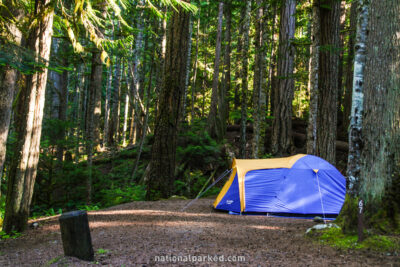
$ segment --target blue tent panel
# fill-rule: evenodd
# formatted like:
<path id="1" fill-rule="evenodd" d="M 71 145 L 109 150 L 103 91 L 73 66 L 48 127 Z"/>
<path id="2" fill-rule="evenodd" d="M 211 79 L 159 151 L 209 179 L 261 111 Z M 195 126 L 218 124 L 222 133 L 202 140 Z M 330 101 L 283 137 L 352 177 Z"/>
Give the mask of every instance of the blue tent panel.
<path id="1" fill-rule="evenodd" d="M 227 210 L 238 212 L 242 211 L 241 210 L 239 191 L 239 189 L 238 178 L 237 173 L 230 187 L 223 198 L 222 199 L 217 206 L 216 209 Z"/>
<path id="2" fill-rule="evenodd" d="M 250 171 L 246 174 L 245 179 L 245 203 L 246 211 L 261 212 L 268 210 L 274 209 L 274 203 L 279 191 L 282 181 L 282 177 L 288 169 L 277 168 L 279 169 L 267 169 Z"/>

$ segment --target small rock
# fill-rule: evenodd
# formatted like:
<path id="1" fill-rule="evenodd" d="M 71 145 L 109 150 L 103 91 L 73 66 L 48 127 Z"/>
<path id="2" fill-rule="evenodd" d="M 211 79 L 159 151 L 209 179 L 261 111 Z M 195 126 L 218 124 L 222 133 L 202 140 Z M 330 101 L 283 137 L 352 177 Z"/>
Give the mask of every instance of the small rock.
<path id="1" fill-rule="evenodd" d="M 315 217 L 314 217 L 313 221 L 317 223 L 323 223 L 324 222 L 323 218 L 319 217 L 321 216 L 317 216 Z"/>
<path id="2" fill-rule="evenodd" d="M 312 227 L 308 229 L 307 228 L 306 234 L 307 234 L 315 230 L 321 230 L 329 228 L 336 228 L 340 229 L 340 228 L 337 224 L 331 223 L 327 224 L 319 224 L 315 225 Z"/>
<path id="3" fill-rule="evenodd" d="M 31 225 L 30 223 L 30 228 L 35 229 L 39 227 L 39 223 L 35 222 L 34 221 Z"/>

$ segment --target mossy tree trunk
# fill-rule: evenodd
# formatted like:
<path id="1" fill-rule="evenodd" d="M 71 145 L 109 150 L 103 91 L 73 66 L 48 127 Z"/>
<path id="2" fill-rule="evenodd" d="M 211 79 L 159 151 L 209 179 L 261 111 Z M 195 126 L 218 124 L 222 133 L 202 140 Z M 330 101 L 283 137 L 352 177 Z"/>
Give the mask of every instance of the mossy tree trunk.
<path id="1" fill-rule="evenodd" d="M 15 231 L 19 232 L 25 230 L 29 214 L 29 210 L 32 197 L 40 151 L 39 152 L 42 126 L 42 122 L 48 69 L 44 68 L 33 74 L 26 76 L 17 100 L 17 109 L 15 123 L 18 141 L 15 145 L 15 153 L 11 163 L 8 180 L 5 215 L 3 225 L 3 230 L 8 233 Z M 35 53 L 35 60 L 39 61 L 43 60 L 48 61 L 50 55 L 53 20 L 54 15 L 53 8 L 50 0 L 35 0 L 35 5 L 34 16 L 39 16 L 34 28 L 30 32 L 26 43 L 26 47 Z"/>
<path id="2" fill-rule="evenodd" d="M 350 125 L 349 142 L 350 146 L 348 174 L 349 178 L 349 185 L 348 196 L 341 214 L 344 230 L 354 230 L 354 208 L 357 204 L 356 200 L 360 197 L 365 203 L 365 225 L 370 228 L 387 231 L 390 226 L 398 227 L 400 199 L 398 187 L 400 180 L 399 170 L 400 162 L 400 94 L 399 90 L 400 84 L 400 37 L 398 33 L 400 29 L 400 3 L 396 1 L 369 1 L 359 0 L 359 14 L 357 32 L 357 40 L 355 56 L 352 112 Z M 365 65 L 359 64 L 361 60 L 365 60 Z"/>
<path id="3" fill-rule="evenodd" d="M 7 64 L 6 66 L 0 66 L 0 187 L 6 156 L 6 146 L 9 129 L 12 110 L 12 104 L 14 96 L 17 79 L 17 71 Z M 7 32 L 0 33 L 0 37 L 6 38 L 17 45 L 21 45 L 22 34 L 19 28 L 18 29 L 14 23 L 5 23 L 4 26 L 7 27 Z M 23 10 L 13 5 L 11 0 L 6 0 L 2 2 L 9 10 L 0 9 L 0 16 L 8 20 L 11 14 L 17 21 L 22 18 L 24 14 Z M 0 45 L 8 45 L 3 42 L 0 38 Z"/>
<path id="4" fill-rule="evenodd" d="M 394 194 L 399 177 L 395 172 L 400 166 L 400 67 L 400 15 L 400 2 L 388 0 L 372 0 L 370 4 L 368 23 L 365 74 L 364 90 L 365 90 L 362 132 L 362 149 L 360 165 L 360 196 L 366 203 L 366 223 L 378 228 L 380 219 L 394 219 L 399 211 L 399 196 Z"/>

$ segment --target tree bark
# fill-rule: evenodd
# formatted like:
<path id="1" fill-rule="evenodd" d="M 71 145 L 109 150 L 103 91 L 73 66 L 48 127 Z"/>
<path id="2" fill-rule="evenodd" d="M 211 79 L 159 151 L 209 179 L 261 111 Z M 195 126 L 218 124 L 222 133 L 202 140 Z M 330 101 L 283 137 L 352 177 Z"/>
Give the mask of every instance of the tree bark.
<path id="1" fill-rule="evenodd" d="M 118 144 L 118 140 L 119 118 L 119 111 L 120 91 L 121 69 L 121 59 L 117 57 L 116 59 L 115 70 L 113 77 L 113 85 L 112 87 L 113 91 L 111 105 L 111 114 L 109 130 L 108 135 L 108 144 L 112 146 L 116 146 Z"/>
<path id="2" fill-rule="evenodd" d="M 125 73 L 125 69 L 123 69 L 123 73 L 124 79 L 126 83 L 127 88 L 126 89 L 125 96 L 124 115 L 124 119 L 122 137 L 122 146 L 124 147 L 127 145 L 126 140 L 126 136 L 128 127 L 128 123 L 129 107 L 130 101 L 129 90 L 130 92 L 129 82 Z"/>
<path id="3" fill-rule="evenodd" d="M 241 116 L 241 121 L 240 123 L 241 127 L 240 138 L 240 142 L 239 157 L 243 159 L 246 158 L 246 146 L 247 142 L 246 137 L 247 112 L 248 75 L 248 60 L 249 56 L 248 52 L 249 48 L 249 39 L 251 8 L 251 0 L 246 0 L 246 9 L 244 18 L 243 23 L 243 37 L 242 45 L 243 43 L 241 66 L 242 64 L 241 83 L 242 87 Z"/>
<path id="4" fill-rule="evenodd" d="M 400 11 L 400 3 L 396 1 L 359 0 L 358 5 L 358 19 L 355 51 L 352 105 L 349 139 L 350 147 L 348 172 L 349 180 L 349 196 L 345 203 L 350 207 L 357 197 L 365 202 L 365 226 L 383 231 L 390 231 L 390 226 L 399 228 L 399 212 L 398 207 L 400 203 L 398 188 L 400 181 L 400 123 L 400 96 L 399 92 L 400 82 L 400 68 L 398 63 L 400 59 L 400 19 L 398 15 Z M 344 227 L 351 229 L 354 228 L 347 219 L 356 217 L 354 209 L 342 209 Z"/>
<path id="5" fill-rule="evenodd" d="M 236 67 L 235 75 L 236 85 L 235 83 L 234 98 L 234 109 L 236 112 L 239 108 L 241 103 L 240 102 L 240 94 L 241 80 L 242 67 L 239 63 L 241 60 L 243 45 L 242 38 L 244 30 L 244 19 L 243 20 L 239 20 L 240 23 L 239 23 L 237 39 L 236 56 L 236 62 L 238 63 Z M 246 8 L 241 8 L 240 18 L 244 18 L 245 17 Z"/>
<path id="6" fill-rule="evenodd" d="M 335 163 L 336 153 L 335 147 L 337 126 L 337 106 L 338 84 L 339 51 L 340 43 L 339 33 L 340 23 L 340 1 L 332 0 L 325 0 L 321 2 L 320 10 L 321 26 L 321 45 L 324 49 L 320 50 L 319 73 L 318 111 L 317 124 L 316 154 L 333 164 Z"/>
<path id="7" fill-rule="evenodd" d="M 177 11 L 173 11 L 173 15 L 169 21 L 167 32 L 167 38 L 166 55 L 164 69 L 163 85 L 160 96 L 159 111 L 157 115 L 154 133 L 154 143 L 152 147 L 149 176 L 147 180 L 147 188 L 146 199 L 168 198 L 172 193 L 173 185 L 175 178 L 175 160 L 178 128 L 180 119 L 181 101 L 183 93 L 184 93 L 187 57 L 189 28 L 189 13 L 185 11 L 179 6 Z"/>
<path id="8" fill-rule="evenodd" d="M 66 135 L 66 126 L 65 124 L 67 120 L 68 96 L 68 71 L 64 69 L 60 76 L 60 85 L 61 85 L 59 93 L 58 120 L 62 123 L 61 125 L 60 132 L 57 140 L 61 142 L 57 146 L 57 150 L 56 155 L 58 163 L 57 162 L 58 168 L 62 168 L 63 159 L 64 155 L 65 147 L 64 143 Z M 60 46 L 61 50 L 65 51 L 68 49 L 68 45 L 65 41 L 61 40 Z M 64 67 L 68 67 L 68 59 L 66 56 L 62 56 L 62 63 Z"/>
<path id="9" fill-rule="evenodd" d="M 25 76 L 25 83 L 22 87 L 18 98 L 16 118 L 16 130 L 18 138 L 15 147 L 15 153 L 11 163 L 8 181 L 5 214 L 3 225 L 3 229 L 6 233 L 10 233 L 14 230 L 20 232 L 25 230 L 29 214 L 29 209 L 32 197 L 40 151 L 40 143 L 47 76 L 48 72 L 47 68 L 43 68 L 42 71 L 29 75 Z M 48 61 L 50 55 L 52 30 L 54 13 L 50 0 L 44 0 L 42 1 L 35 1 L 35 7 L 34 14 L 37 16 L 42 13 L 34 27 L 31 29 L 27 42 L 27 48 L 35 52 L 36 56 L 36 60 L 43 59 Z"/>
<path id="10" fill-rule="evenodd" d="M 383 1 L 372 0 L 370 4 L 366 41 L 367 45 L 366 52 L 367 58 L 364 73 L 364 89 L 365 93 L 361 135 L 362 139 L 361 170 L 360 174 L 361 180 L 360 195 L 365 202 L 371 213 L 378 213 L 380 209 L 385 209 L 383 200 L 385 196 L 395 184 L 393 182 L 395 178 L 393 175 L 395 170 L 399 171 L 400 165 L 400 95 L 399 91 L 400 85 L 400 36 L 400 2 L 387 0 Z M 353 84 L 353 104 L 356 100 L 362 84 L 362 80 L 357 78 L 359 70 L 355 63 L 354 69 L 355 77 Z M 352 107 L 351 126 L 354 120 L 360 121 L 357 117 L 357 104 Z M 349 135 L 351 140 L 357 138 L 358 129 L 352 126 Z M 359 50 L 364 48 L 358 41 L 356 47 L 356 55 L 355 62 L 359 61 Z M 362 15 L 365 8 L 360 3 Z M 349 141 L 357 144 L 357 139 Z"/>
<path id="11" fill-rule="evenodd" d="M 223 8 L 224 4 L 222 0 L 219 3 L 218 20 L 217 33 L 215 53 L 214 69 L 212 87 L 212 91 L 210 111 L 208 117 L 207 128 L 208 126 L 208 131 L 211 137 L 221 140 L 222 136 L 220 126 L 217 115 L 218 111 L 218 104 L 219 94 L 218 90 L 219 84 L 219 72 L 221 49 L 222 23 L 223 17 Z"/>
<path id="12" fill-rule="evenodd" d="M 321 37 L 320 22 L 320 0 L 314 0 L 312 6 L 312 17 L 311 40 L 312 38 L 311 54 L 309 72 L 309 86 L 310 99 L 309 110 L 309 117 L 307 131 L 307 154 L 316 155 L 317 129 L 318 108 L 319 78 L 319 67 L 320 45 Z"/>
<path id="13" fill-rule="evenodd" d="M 282 155 L 291 154 L 293 149 L 292 133 L 292 103 L 294 91 L 294 80 L 293 76 L 294 66 L 294 57 L 295 51 L 291 40 L 294 38 L 295 28 L 295 18 L 296 0 L 285 0 L 281 8 L 281 16 L 279 37 L 278 60 L 278 86 L 275 97 L 274 111 L 274 115 L 271 150 L 274 155 Z"/>
<path id="14" fill-rule="evenodd" d="M 87 204 L 91 204 L 92 194 L 92 167 L 93 149 L 100 150 L 100 131 L 101 101 L 102 82 L 102 78 L 103 66 L 101 58 L 101 52 L 97 48 L 92 54 L 91 71 L 88 90 L 87 93 L 86 127 L 86 143 L 87 165 L 89 173 L 86 182 L 87 199 L 86 200 Z M 98 8 L 100 11 L 103 18 L 106 16 L 105 2 L 100 2 Z"/>
<path id="15" fill-rule="evenodd" d="M 132 68 L 132 77 L 131 94 L 132 102 L 131 109 L 132 119 L 131 124 L 130 131 L 129 144 L 136 144 L 138 136 L 137 135 L 138 130 L 137 129 L 139 121 L 139 102 L 138 104 L 139 99 L 140 77 L 139 78 L 140 72 L 140 68 L 142 52 L 143 44 L 143 19 L 144 21 L 143 11 L 139 11 L 139 15 L 138 20 L 136 25 L 138 32 L 138 34 L 135 40 L 135 47 L 133 56 L 134 60 Z M 139 0 L 138 4 L 141 6 L 144 6 L 144 0 Z"/>
<path id="16" fill-rule="evenodd" d="M 192 15 L 190 15 L 189 22 L 189 26 L 188 45 L 188 50 L 187 63 L 185 81 L 185 85 L 183 97 L 182 114 L 182 121 L 186 121 L 186 115 L 187 97 L 189 84 L 190 78 L 190 67 L 191 63 L 192 43 L 192 38 L 193 26 L 193 22 Z"/>
<path id="17" fill-rule="evenodd" d="M 357 6 L 358 2 L 354 0 L 351 4 L 350 13 L 350 20 L 349 33 L 347 53 L 348 54 L 347 58 L 345 74 L 345 88 L 343 106 L 343 127 L 345 132 L 348 132 L 348 130 L 350 123 L 351 108 L 352 104 L 351 105 L 352 97 L 353 74 L 354 58 L 354 51 L 356 31 L 357 17 Z"/>
<path id="18" fill-rule="evenodd" d="M 105 110 L 104 115 L 104 120 L 103 139 L 103 144 L 106 148 L 108 145 L 108 138 L 110 119 L 111 102 L 112 82 L 112 64 L 108 69 L 108 76 L 106 88 L 105 108 L 103 109 Z"/>
<path id="19" fill-rule="evenodd" d="M 195 116 L 195 109 L 194 105 L 196 100 L 196 82 L 197 78 L 198 60 L 199 50 L 199 46 L 200 36 L 199 38 L 200 30 L 200 18 L 199 16 L 197 23 L 196 45 L 196 52 L 195 56 L 194 65 L 193 69 L 194 69 L 193 81 L 191 87 L 191 120 L 192 122 Z"/>
<path id="20" fill-rule="evenodd" d="M 154 57 L 153 59 L 150 68 L 149 78 L 148 82 L 146 96 L 147 94 L 146 103 L 146 108 L 145 112 L 146 112 L 145 116 L 143 129 L 147 128 L 149 115 L 150 101 L 151 96 L 150 96 L 152 84 L 153 69 L 154 63 Z M 144 144 L 146 137 L 146 132 L 145 130 L 142 132 L 142 136 L 140 140 L 139 147 L 135 163 L 131 177 L 131 182 L 132 184 L 135 180 L 136 174 L 143 149 Z M 185 80 L 185 86 L 187 86 L 187 80 Z"/>
<path id="21" fill-rule="evenodd" d="M 225 136 L 227 124 L 227 120 L 229 116 L 230 95 L 231 87 L 231 32 L 232 16 L 231 3 L 229 0 L 225 2 L 225 17 L 226 23 L 224 39 L 225 44 L 224 51 L 224 62 L 221 89 L 219 97 L 219 110 L 218 114 L 219 120 L 221 124 L 222 136 Z"/>
<path id="22" fill-rule="evenodd" d="M 265 85 L 265 45 L 264 36 L 265 38 L 264 30 L 265 32 L 264 26 L 266 18 L 264 18 L 264 10 L 263 1 L 257 0 L 257 12 L 255 24 L 255 56 L 254 67 L 253 90 L 253 112 L 254 130 L 252 142 L 252 158 L 256 159 L 259 158 L 260 150 L 260 136 L 265 130 L 265 93 L 264 89 Z"/>
<path id="23" fill-rule="evenodd" d="M 11 115 L 12 111 L 12 107 L 17 79 L 17 71 L 7 64 L 6 66 L 0 66 L 0 187 L 6 156 L 6 146 L 9 130 Z M 23 17 L 23 10 L 18 8 L 14 6 L 10 0 L 6 0 L 2 3 L 9 8 L 10 13 L 6 12 L 5 11 L 5 15 L 2 11 L 0 14 L 3 18 L 9 18 L 10 14 L 18 21 Z M 11 39 L 16 45 L 20 45 L 22 38 L 22 34 L 20 30 L 14 24 L 10 23 L 5 25 L 8 29 Z M 0 38 L 0 45 L 6 45 Z M 0 194 L 1 197 L 1 191 Z"/>

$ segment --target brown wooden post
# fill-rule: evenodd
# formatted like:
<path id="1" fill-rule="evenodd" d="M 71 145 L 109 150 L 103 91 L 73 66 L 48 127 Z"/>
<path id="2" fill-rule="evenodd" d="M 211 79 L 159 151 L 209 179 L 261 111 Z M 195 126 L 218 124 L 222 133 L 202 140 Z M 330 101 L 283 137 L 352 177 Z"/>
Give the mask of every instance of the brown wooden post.
<path id="1" fill-rule="evenodd" d="M 94 253 L 91 238 L 87 215 L 86 211 L 73 211 L 62 214 L 59 219 L 62 239 L 64 251 L 65 256 L 71 256 L 76 257 L 83 260 L 90 261 L 94 261 Z"/>

